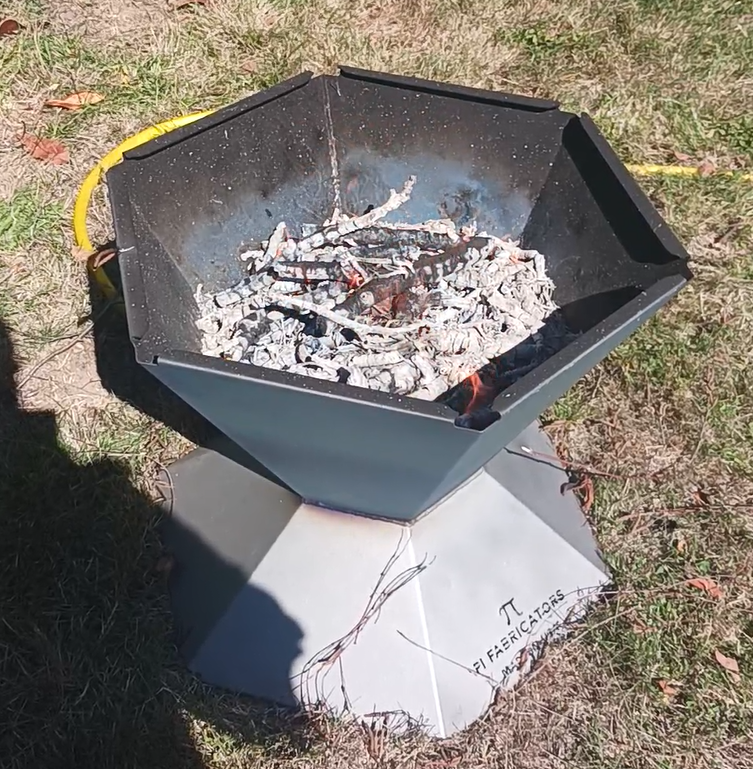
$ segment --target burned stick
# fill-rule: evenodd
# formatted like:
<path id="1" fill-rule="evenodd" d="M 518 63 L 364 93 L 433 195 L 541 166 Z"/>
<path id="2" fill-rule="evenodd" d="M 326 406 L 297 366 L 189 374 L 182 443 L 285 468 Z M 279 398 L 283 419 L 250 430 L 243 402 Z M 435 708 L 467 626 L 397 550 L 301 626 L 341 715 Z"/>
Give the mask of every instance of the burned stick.
<path id="1" fill-rule="evenodd" d="M 382 226 L 374 226 L 357 231 L 347 236 L 348 240 L 361 247 L 381 247 L 374 250 L 363 248 L 354 252 L 359 256 L 382 255 L 378 253 L 385 249 L 414 246 L 423 249 L 438 250 L 447 249 L 457 242 L 458 238 L 453 238 L 449 235 L 430 232 L 417 229 L 399 229 Z"/>
<path id="2" fill-rule="evenodd" d="M 267 246 L 263 255 L 255 266 L 257 272 L 259 272 L 275 260 L 280 255 L 282 247 L 286 237 L 286 225 L 284 221 L 280 221 L 269 239 Z"/>
<path id="3" fill-rule="evenodd" d="M 429 325 L 425 322 L 414 323 L 408 326 L 396 327 L 374 326 L 352 320 L 340 313 L 329 310 L 324 307 L 297 297 L 277 295 L 270 292 L 269 298 L 271 302 L 281 305 L 311 312 L 334 323 L 362 334 L 376 334 L 386 336 L 396 336 L 414 332 Z"/>
<path id="4" fill-rule="evenodd" d="M 277 261 L 272 268 L 276 276 L 289 280 L 294 280 L 302 282 L 330 280 L 343 281 L 349 275 L 344 271 L 342 262 L 336 262 L 320 264 L 313 262 L 283 261 Z"/>
<path id="5" fill-rule="evenodd" d="M 360 216 L 349 219 L 337 225 L 315 233 L 299 241 L 297 246 L 298 252 L 306 252 L 343 238 L 354 232 L 371 226 L 388 214 L 398 208 L 409 199 L 416 180 L 416 176 L 410 176 L 400 192 L 391 189 L 389 199 L 383 204 Z"/>
<path id="6" fill-rule="evenodd" d="M 354 257 L 369 263 L 381 259 L 393 264 L 397 261 L 403 262 L 407 261 L 412 262 L 420 258 L 423 249 L 417 245 L 395 245 L 371 247 L 362 245 L 351 248 L 350 252 Z M 448 241 L 448 247 L 453 245 L 453 241 Z"/>
<path id="7" fill-rule="evenodd" d="M 414 272 L 408 276 L 398 275 L 372 280 L 354 291 L 341 303 L 336 308 L 353 316 L 357 316 L 371 308 L 374 304 L 401 294 L 414 287 L 429 286 L 452 272 L 471 258 L 473 249 L 480 251 L 490 243 L 489 239 L 478 237 L 460 243 L 436 255 L 425 256 L 415 261 L 412 266 Z"/>

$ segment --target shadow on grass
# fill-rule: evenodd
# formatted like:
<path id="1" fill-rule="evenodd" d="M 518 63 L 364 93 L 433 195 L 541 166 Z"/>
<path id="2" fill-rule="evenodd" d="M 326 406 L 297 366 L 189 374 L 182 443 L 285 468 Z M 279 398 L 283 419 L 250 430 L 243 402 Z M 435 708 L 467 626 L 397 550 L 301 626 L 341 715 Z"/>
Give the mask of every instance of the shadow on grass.
<path id="1" fill-rule="evenodd" d="M 125 313 L 121 304 L 108 310 L 107 303 L 98 287 L 93 282 L 90 286 L 90 299 L 93 317 L 99 318 L 93 330 L 97 371 L 103 386 L 106 390 L 151 418 L 166 425 L 193 443 L 217 451 L 233 461 L 285 488 L 290 488 L 265 466 L 242 449 L 164 385 L 137 362 L 132 341 L 129 336 Z M 119 274 L 114 266 L 107 275 L 119 287 Z M 116 258 L 106 265 L 116 265 Z"/>
<path id="2" fill-rule="evenodd" d="M 298 716 L 283 715 L 204 687 L 184 672 L 174 649 L 164 574 L 155 569 L 161 552 L 156 529 L 163 512 L 132 485 L 126 465 L 108 459 L 78 465 L 59 443 L 54 413 L 24 411 L 18 407 L 14 383 L 15 365 L 8 333 L 0 320 L 0 766 L 9 769 L 20 767 L 201 767 L 206 764 L 195 750 L 186 712 L 235 738 L 286 752 L 302 743 L 296 731 L 306 729 Z"/>

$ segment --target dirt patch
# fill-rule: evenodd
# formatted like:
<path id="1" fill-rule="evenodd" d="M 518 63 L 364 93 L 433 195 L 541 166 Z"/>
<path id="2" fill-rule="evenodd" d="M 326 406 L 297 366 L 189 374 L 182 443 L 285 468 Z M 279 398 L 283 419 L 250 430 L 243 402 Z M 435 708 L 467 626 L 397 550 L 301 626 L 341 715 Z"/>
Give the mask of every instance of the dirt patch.
<path id="1" fill-rule="evenodd" d="M 27 410 L 50 410 L 60 413 L 82 408 L 91 409 L 101 409 L 119 401 L 102 386 L 97 371 L 93 339 L 85 338 L 75 342 L 69 349 L 55 355 L 40 366 L 39 362 L 54 352 L 55 347 L 37 360 L 30 361 L 19 370 L 16 380 L 20 384 L 19 397 L 22 407 Z M 60 341 L 56 346 L 61 349 L 71 342 Z"/>
<path id="2" fill-rule="evenodd" d="M 49 4 L 49 21 L 52 29 L 57 32 L 80 35 L 86 39 L 101 43 L 116 40 L 133 42 L 141 38 L 153 38 L 160 28 L 168 23 L 171 10 L 166 0 L 66 0 L 58 1 Z"/>

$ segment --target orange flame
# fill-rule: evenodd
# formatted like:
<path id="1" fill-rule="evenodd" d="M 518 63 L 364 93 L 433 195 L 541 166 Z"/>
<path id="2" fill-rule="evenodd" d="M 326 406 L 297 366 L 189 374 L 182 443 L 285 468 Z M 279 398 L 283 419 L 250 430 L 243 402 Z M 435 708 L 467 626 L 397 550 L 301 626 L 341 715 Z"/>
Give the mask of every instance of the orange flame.
<path id="1" fill-rule="evenodd" d="M 472 395 L 471 399 L 464 413 L 470 413 L 484 406 L 488 405 L 494 394 L 494 388 L 487 385 L 483 382 L 477 371 L 465 379 L 471 389 Z"/>

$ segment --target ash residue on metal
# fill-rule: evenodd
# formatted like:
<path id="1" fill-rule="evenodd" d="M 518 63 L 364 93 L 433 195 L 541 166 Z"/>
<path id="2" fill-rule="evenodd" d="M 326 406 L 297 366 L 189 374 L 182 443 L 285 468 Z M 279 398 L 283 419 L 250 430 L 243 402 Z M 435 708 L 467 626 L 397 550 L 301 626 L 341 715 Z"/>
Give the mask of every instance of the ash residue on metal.
<path id="1" fill-rule="evenodd" d="M 558 319 L 543 255 L 485 232 L 477 232 L 473 221 L 461 225 L 450 219 L 432 220 L 417 224 L 387 224 L 384 219 L 408 201 L 416 181 L 412 176 L 400 191 L 392 191 L 387 201 L 351 218 L 336 210 L 326 223 L 307 226 L 298 240 L 292 238 L 284 222 L 280 222 L 265 242 L 240 254 L 250 274 L 235 286 L 210 296 L 197 290 L 204 353 L 322 379 L 430 400 L 440 398 L 466 417 L 461 426 L 482 429 L 493 421 L 487 408 L 499 392 L 566 344 L 572 336 Z"/>

